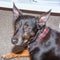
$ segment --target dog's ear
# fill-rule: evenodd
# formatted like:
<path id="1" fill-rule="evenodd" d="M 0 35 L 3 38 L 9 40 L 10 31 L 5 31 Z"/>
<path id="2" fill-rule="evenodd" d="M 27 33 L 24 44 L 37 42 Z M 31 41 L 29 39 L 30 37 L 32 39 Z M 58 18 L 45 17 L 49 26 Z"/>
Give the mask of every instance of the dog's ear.
<path id="1" fill-rule="evenodd" d="M 13 19 L 16 20 L 20 14 L 21 16 L 22 14 L 22 12 L 16 7 L 14 3 L 13 4 Z"/>
<path id="2" fill-rule="evenodd" d="M 47 11 L 49 12 L 44 13 L 40 16 L 38 21 L 39 25 L 45 25 L 51 13 L 51 10 Z"/>

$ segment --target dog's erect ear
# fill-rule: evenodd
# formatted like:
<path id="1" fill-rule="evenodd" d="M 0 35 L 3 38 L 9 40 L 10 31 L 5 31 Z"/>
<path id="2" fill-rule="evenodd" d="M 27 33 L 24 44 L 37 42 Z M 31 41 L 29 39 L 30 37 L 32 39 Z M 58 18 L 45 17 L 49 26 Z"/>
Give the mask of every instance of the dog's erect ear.
<path id="1" fill-rule="evenodd" d="M 49 12 L 44 13 L 40 16 L 38 21 L 39 25 L 45 25 L 47 20 L 48 20 L 49 17 L 51 13 L 51 10 L 47 11 Z"/>
<path id="2" fill-rule="evenodd" d="M 14 3 L 13 4 L 13 17 L 15 21 L 17 19 L 19 15 L 22 15 L 22 12 L 16 7 Z"/>

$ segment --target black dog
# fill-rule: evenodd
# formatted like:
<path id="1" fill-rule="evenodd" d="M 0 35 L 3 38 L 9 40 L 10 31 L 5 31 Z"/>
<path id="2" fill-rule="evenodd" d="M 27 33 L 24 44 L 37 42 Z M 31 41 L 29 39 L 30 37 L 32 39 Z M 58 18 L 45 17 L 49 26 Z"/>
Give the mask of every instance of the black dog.
<path id="1" fill-rule="evenodd" d="M 56 31 L 51 29 L 52 28 L 46 27 L 46 22 L 48 19 L 51 13 L 51 10 L 43 14 L 39 17 L 31 16 L 27 15 L 23 15 L 23 13 L 17 9 L 15 5 L 14 5 L 13 9 L 14 19 L 14 30 L 15 30 L 12 40 L 12 42 L 15 46 L 20 47 L 20 51 L 19 49 L 16 53 L 19 53 L 17 52 L 24 50 L 27 46 L 30 52 L 30 54 L 31 60 L 60 60 L 60 33 Z"/>

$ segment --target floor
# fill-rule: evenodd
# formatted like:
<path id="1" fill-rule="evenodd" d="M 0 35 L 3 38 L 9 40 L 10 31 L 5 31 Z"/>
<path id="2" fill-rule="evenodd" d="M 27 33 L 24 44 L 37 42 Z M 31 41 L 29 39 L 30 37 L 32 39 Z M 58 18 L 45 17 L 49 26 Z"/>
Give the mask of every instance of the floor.
<path id="1" fill-rule="evenodd" d="M 13 16 L 12 11 L 10 11 L 0 10 L 0 57 L 5 54 L 8 53 L 10 53 L 13 47 L 13 45 L 11 43 L 11 38 L 13 34 Z M 53 29 L 58 30 L 56 31 L 60 31 L 59 25 L 60 21 L 60 16 L 51 16 L 48 22 L 47 21 L 47 26 L 49 26 Z M 11 59 L 12 60 L 29 60 L 29 58 L 25 58 L 27 57 L 23 58 L 19 58 Z M 1 57 L 0 59 L 1 60 Z"/>

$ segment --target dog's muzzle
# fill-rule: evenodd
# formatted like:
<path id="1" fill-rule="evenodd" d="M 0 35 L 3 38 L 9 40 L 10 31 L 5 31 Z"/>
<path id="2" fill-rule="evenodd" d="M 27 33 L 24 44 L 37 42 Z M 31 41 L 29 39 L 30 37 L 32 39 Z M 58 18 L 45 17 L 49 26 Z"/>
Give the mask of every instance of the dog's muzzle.
<path id="1" fill-rule="evenodd" d="M 21 45 L 23 41 L 24 40 L 20 39 L 19 40 L 16 38 L 12 38 L 11 40 L 12 44 L 17 45 Z"/>

